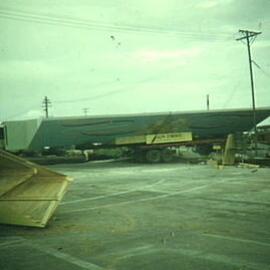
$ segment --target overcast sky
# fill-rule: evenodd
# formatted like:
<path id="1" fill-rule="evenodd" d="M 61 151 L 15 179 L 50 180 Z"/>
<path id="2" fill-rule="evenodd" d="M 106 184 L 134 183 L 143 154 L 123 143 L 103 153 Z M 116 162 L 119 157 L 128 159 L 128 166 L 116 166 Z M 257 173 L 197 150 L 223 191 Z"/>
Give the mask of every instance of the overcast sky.
<path id="1" fill-rule="evenodd" d="M 251 107 L 251 95 L 246 44 L 236 40 L 239 29 L 247 29 L 262 32 L 252 44 L 252 56 L 258 66 L 254 66 L 257 106 L 270 106 L 270 0 L 264 0 L 128 0 L 78 0 L 74 1 L 62 0 L 13 0 L 0 2 L 0 120 L 35 117 L 44 114 L 40 105 L 44 96 L 48 96 L 52 103 L 50 114 L 54 116 L 73 115 L 83 115 L 83 108 L 88 108 L 88 115 L 104 114 L 173 111 L 205 109 L 206 105 L 206 95 L 210 93 L 210 108 L 217 109 Z"/>

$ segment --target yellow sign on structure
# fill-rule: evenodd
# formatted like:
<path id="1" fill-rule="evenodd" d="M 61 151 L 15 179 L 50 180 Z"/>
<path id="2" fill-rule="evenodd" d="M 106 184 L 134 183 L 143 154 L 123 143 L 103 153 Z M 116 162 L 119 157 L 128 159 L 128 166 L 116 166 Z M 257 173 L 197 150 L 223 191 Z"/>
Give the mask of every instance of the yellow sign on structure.
<path id="1" fill-rule="evenodd" d="M 183 132 L 179 133 L 174 133 L 156 134 L 146 135 L 146 144 L 157 144 L 168 143 L 183 142 L 188 141 L 192 141 L 192 133 L 190 132 Z"/>
<path id="2" fill-rule="evenodd" d="M 118 145 L 138 144 L 140 143 L 153 144 L 172 143 L 183 142 L 192 141 L 192 133 L 190 132 L 182 132 L 180 133 L 171 133 L 157 134 L 141 135 L 133 136 L 119 137 L 115 139 L 115 144 Z"/>
<path id="3" fill-rule="evenodd" d="M 115 139 L 115 144 L 118 145 L 136 144 L 141 143 L 145 143 L 145 135 L 137 135 L 139 136 L 134 136 L 120 137 Z"/>

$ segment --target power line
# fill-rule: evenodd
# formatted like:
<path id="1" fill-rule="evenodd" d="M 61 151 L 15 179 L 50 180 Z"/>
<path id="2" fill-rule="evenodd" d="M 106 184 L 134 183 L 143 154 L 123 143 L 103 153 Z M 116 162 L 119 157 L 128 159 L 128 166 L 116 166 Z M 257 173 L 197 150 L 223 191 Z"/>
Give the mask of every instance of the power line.
<path id="1" fill-rule="evenodd" d="M 119 93 L 125 91 L 130 91 L 135 89 L 133 88 L 129 88 L 126 86 L 124 86 L 119 88 L 103 93 L 99 94 L 89 97 L 85 97 L 76 99 L 62 100 L 57 100 L 57 103 L 72 103 L 85 102 L 97 100 L 97 99 L 105 97 Z M 156 79 L 157 78 L 161 78 L 163 74 L 164 76 L 164 71 L 162 71 L 162 72 L 155 75 L 138 81 L 132 82 L 134 84 L 138 84 L 148 82 Z M 174 67 L 173 69 L 175 69 Z M 93 88 L 92 89 L 93 91 Z"/>
<path id="2" fill-rule="evenodd" d="M 90 97 L 86 97 L 77 99 L 63 100 L 58 100 L 57 103 L 79 103 L 93 101 L 97 99 L 105 97 L 122 92 L 127 90 L 127 89 L 126 85 L 125 87 L 121 87 L 121 88 L 106 92 L 107 93 L 98 94 Z"/>
<path id="3" fill-rule="evenodd" d="M 67 103 L 80 102 L 80 101 L 82 102 L 86 100 L 91 99 L 92 98 L 86 97 L 82 98 L 74 99 L 58 100 L 55 100 L 54 103 Z M 116 83 L 118 81 L 112 81 L 108 82 L 102 82 L 97 84 L 93 86 L 91 86 L 91 90 L 94 90 L 100 88 L 102 86 L 108 86 Z"/>
<path id="4" fill-rule="evenodd" d="M 12 115 L 5 118 L 5 121 L 8 121 L 16 118 L 25 114 L 34 109 L 38 109 L 38 107 L 31 107 L 30 109 L 30 106 L 27 110 L 21 111 L 18 113 Z"/>
<path id="5" fill-rule="evenodd" d="M 222 106 L 223 109 L 227 108 L 229 106 L 227 106 L 231 100 L 233 100 L 234 97 L 237 92 L 241 87 L 242 81 L 243 83 L 243 78 L 245 74 L 245 71 L 242 66 L 240 66 L 235 69 L 232 70 L 223 76 L 227 77 L 231 77 L 237 73 L 237 80 L 233 86 L 232 85 L 231 91 L 227 93 L 228 95 L 228 96 L 225 100 Z"/>
<path id="6" fill-rule="evenodd" d="M 80 26 L 76 24 L 67 23 L 59 22 L 58 23 L 51 21 L 38 20 L 23 18 L 11 16 L 1 15 L 1 11 L 0 13 L 0 17 L 13 20 L 29 22 L 40 23 L 50 25 L 54 25 L 74 28 L 79 29 L 87 30 L 104 31 L 115 31 L 134 32 L 144 34 L 181 34 L 182 38 L 187 39 L 200 39 L 207 38 L 209 41 L 209 36 L 204 35 L 204 33 L 198 34 L 197 35 L 186 33 L 182 34 L 177 32 L 162 31 L 158 31 L 142 29 L 131 29 L 116 27 L 91 26 Z M 224 37 L 223 39 L 217 37 L 211 40 L 215 41 L 222 40 L 224 41 Z"/>
<path id="7" fill-rule="evenodd" d="M 136 27 L 137 29 L 138 30 L 143 29 L 141 30 L 162 31 L 168 31 L 168 29 L 160 28 L 152 28 L 141 26 L 140 25 L 138 29 L 138 26 L 130 25 L 123 25 L 113 24 L 113 25 L 105 23 L 98 22 L 91 20 L 91 21 L 83 19 L 69 17 L 67 16 L 60 16 L 62 17 L 57 16 L 53 16 L 46 14 L 35 14 L 23 11 L 14 10 L 6 9 L 7 10 L 2 10 L 1 13 L 6 13 L 7 15 L 26 16 L 34 18 L 42 19 L 46 19 L 57 20 L 57 21 L 61 20 L 67 22 L 78 23 L 86 25 L 100 26 L 107 27 L 121 27 L 127 29 Z M 202 34 L 201 32 L 181 31 L 169 29 L 169 31 L 180 32 L 178 33 L 184 34 L 182 33 L 198 34 Z M 212 35 L 218 35 L 215 33 L 205 33 L 203 34 Z M 228 35 L 228 33 L 219 33 L 219 35 Z"/>
<path id="8" fill-rule="evenodd" d="M 252 63 L 265 75 L 270 78 L 270 73 L 269 73 L 262 68 L 257 62 L 254 61 L 256 60 L 252 60 Z"/>
<path id="9" fill-rule="evenodd" d="M 7 19 L 27 21 L 37 23 L 43 23 L 53 25 L 58 25 L 83 29 L 90 30 L 107 30 L 126 31 L 160 34 L 179 34 L 187 38 L 213 38 L 218 39 L 231 38 L 231 34 L 227 33 L 222 33 L 186 31 L 180 31 L 178 30 L 161 28 L 140 26 L 111 24 L 92 21 L 64 16 L 54 16 L 41 14 L 37 14 L 23 11 L 19 11 L 4 9 L 0 9 L 0 16 Z"/>

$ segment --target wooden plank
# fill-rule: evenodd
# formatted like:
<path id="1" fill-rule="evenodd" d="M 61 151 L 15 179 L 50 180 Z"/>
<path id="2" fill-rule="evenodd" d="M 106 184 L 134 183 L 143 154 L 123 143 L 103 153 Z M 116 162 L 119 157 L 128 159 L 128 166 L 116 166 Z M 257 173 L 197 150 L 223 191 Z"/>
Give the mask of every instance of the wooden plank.
<path id="1" fill-rule="evenodd" d="M 20 162 L 15 162 L 18 160 L 17 157 L 13 158 L 13 156 L 8 153 L 4 151 L 0 150 L 0 196 L 1 196 L 16 186 L 26 181 L 30 178 L 35 174 L 37 173 L 37 169 L 35 167 L 31 167 L 28 163 Z"/>
<path id="2" fill-rule="evenodd" d="M 28 226 L 42 227 L 46 226 L 47 223 L 66 192 L 71 179 L 59 173 L 54 172 L 46 168 L 34 164 L 25 160 L 1 151 L 0 160 L 1 173 L 0 176 L 0 201 L 0 223 L 12 224 Z"/>
<path id="3" fill-rule="evenodd" d="M 57 206 L 59 202 L 57 201 L 39 201 L 38 203 L 35 201 L 18 201 L 12 202 L 8 201 L 4 201 L 0 203 L 1 207 L 0 208 L 0 222 L 6 224 L 19 225 L 37 227 L 45 227 L 48 221 L 52 215 Z"/>

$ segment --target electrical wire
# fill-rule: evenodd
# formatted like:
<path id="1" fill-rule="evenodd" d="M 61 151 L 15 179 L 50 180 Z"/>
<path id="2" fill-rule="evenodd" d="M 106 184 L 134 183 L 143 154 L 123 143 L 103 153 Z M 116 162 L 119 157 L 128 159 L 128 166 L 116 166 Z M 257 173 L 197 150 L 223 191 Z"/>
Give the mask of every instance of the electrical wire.
<path id="1" fill-rule="evenodd" d="M 40 113 L 41 111 L 41 109 L 40 108 L 36 107 L 32 107 L 28 109 L 27 110 L 21 111 L 20 112 L 7 117 L 5 118 L 7 119 L 2 122 L 14 119 L 18 117 L 19 116 L 21 116 L 25 114 L 34 109 L 38 109 L 36 110 L 40 109 Z"/>
<path id="2" fill-rule="evenodd" d="M 76 101 L 77 102 L 83 102 L 87 100 L 91 100 L 91 97 L 83 97 L 85 98 L 73 99 L 59 100 L 55 100 L 54 103 L 72 103 Z M 114 84 L 118 82 L 116 79 L 116 81 L 114 80 L 115 81 L 106 82 L 102 82 L 97 84 L 93 86 L 91 86 L 91 90 L 94 90 L 100 88 L 102 86 L 108 86 Z"/>
<path id="3" fill-rule="evenodd" d="M 136 90 L 133 88 L 131 88 L 127 86 L 122 86 L 124 87 L 117 88 L 113 90 L 103 93 L 88 97 L 81 98 L 77 99 L 61 100 L 57 100 L 56 103 L 72 103 L 85 102 L 94 101 L 101 98 L 116 94 L 122 92 Z M 158 78 L 161 78 L 162 76 L 166 76 L 166 72 L 165 74 L 163 70 L 162 72 L 159 73 L 154 75 L 135 82 L 130 82 L 133 84 L 140 84 L 155 80 Z M 100 83 L 102 84 L 97 84 L 95 88 L 97 88 L 101 85 L 107 85 L 107 83 Z M 175 67 L 168 70 L 166 71 L 171 71 L 179 68 L 180 67 Z M 90 89 L 93 90 L 93 88 Z"/>
<path id="4" fill-rule="evenodd" d="M 0 17 L 13 20 L 18 20 L 31 22 L 36 23 L 43 23 L 51 25 L 58 25 L 76 28 L 88 30 L 119 31 L 124 31 L 141 33 L 164 34 L 176 34 L 180 35 L 185 38 L 203 38 L 214 39 L 218 40 L 231 39 L 232 35 L 228 33 L 224 33 L 220 32 L 219 33 L 207 32 L 183 31 L 172 29 L 142 26 L 126 25 L 112 24 L 104 23 L 82 19 L 74 18 L 66 16 L 54 16 L 46 14 L 38 14 L 22 11 L 6 9 L 0 9 Z"/>
<path id="5" fill-rule="evenodd" d="M 70 27 L 80 29 L 88 30 L 111 31 L 116 31 L 133 32 L 147 34 L 173 34 L 180 35 L 184 38 L 199 39 L 206 38 L 209 40 L 227 40 L 232 38 L 232 34 L 219 32 L 218 33 L 208 32 L 184 31 L 179 30 L 162 28 L 142 26 L 111 24 L 69 17 L 67 16 L 53 16 L 49 14 L 38 14 L 25 11 L 5 9 L 0 9 L 0 17 L 5 19 L 21 21 L 61 26 Z M 58 100 L 54 103 L 69 103 L 89 101 L 115 94 L 126 90 L 128 87 L 124 87 L 117 89 L 113 90 L 106 93 L 100 94 L 90 97 L 68 100 Z M 148 79 L 141 81 L 141 83 L 150 80 Z M 21 113 L 11 117 L 13 118 L 21 114 Z"/>
<path id="6" fill-rule="evenodd" d="M 265 75 L 270 78 L 270 73 L 269 73 L 262 68 L 259 64 L 254 61 L 256 60 L 252 60 L 252 63 Z"/>

